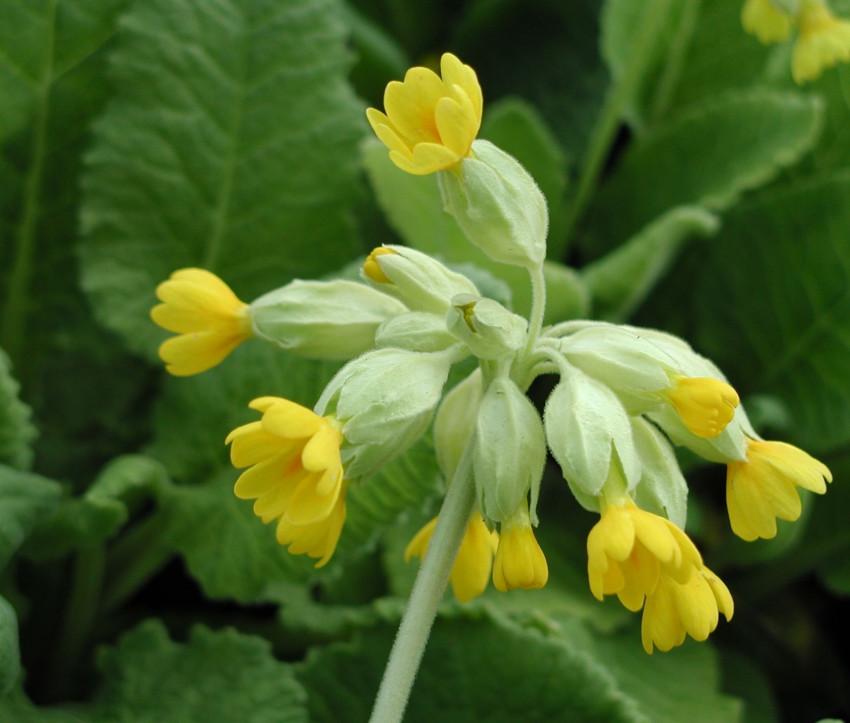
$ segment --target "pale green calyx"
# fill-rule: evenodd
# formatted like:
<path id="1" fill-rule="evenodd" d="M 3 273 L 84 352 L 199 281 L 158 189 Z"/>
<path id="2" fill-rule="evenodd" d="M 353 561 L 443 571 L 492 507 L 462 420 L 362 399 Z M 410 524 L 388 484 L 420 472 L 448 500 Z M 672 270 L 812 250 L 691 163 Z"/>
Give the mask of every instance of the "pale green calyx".
<path id="1" fill-rule="evenodd" d="M 632 417 L 632 428 L 633 438 L 642 466 L 641 477 L 634 494 L 634 500 L 641 508 L 665 517 L 683 530 L 686 522 L 688 486 L 679 466 L 675 453 L 670 443 L 657 427 L 641 417 Z"/>
<path id="2" fill-rule="evenodd" d="M 422 353 L 393 348 L 372 350 L 346 364 L 328 384 L 316 405 L 315 412 L 323 416 L 332 416 L 340 423 L 344 441 L 341 452 L 349 478 L 367 476 L 407 449 L 426 429 L 440 400 L 449 369 L 455 358 L 449 353 Z"/>
<path id="3" fill-rule="evenodd" d="M 374 347 L 376 330 L 385 321 L 408 310 L 400 301 L 360 283 L 340 279 L 329 281 L 310 281 L 294 280 L 285 286 L 261 296 L 250 305 L 249 314 L 254 335 L 288 350 L 315 359 L 343 360 L 352 358 Z"/>
<path id="4" fill-rule="evenodd" d="M 429 255 L 404 246 L 387 245 L 376 248 L 369 254 L 362 268 L 362 277 L 372 287 L 399 300 L 412 310 L 444 315 L 449 307 L 450 301 L 455 295 L 463 293 L 478 295 L 478 290 L 472 281 L 463 275 L 453 271 Z"/>
<path id="5" fill-rule="evenodd" d="M 540 266 L 545 258 L 548 227 L 548 216 L 545 198 L 534 180 L 516 159 L 487 141 L 477 139 L 472 146 L 472 155 L 463 159 L 458 168 L 439 172 L 438 179 L 445 210 L 453 216 L 470 241 L 496 262 L 530 268 Z"/>
<path id="6" fill-rule="evenodd" d="M 436 456 L 439 467 L 446 479 L 452 478 L 467 444 L 474 431 L 480 405 L 483 395 L 483 384 L 480 368 L 473 372 L 446 394 L 438 409 L 434 423 L 434 439 Z"/>
<path id="7" fill-rule="evenodd" d="M 565 477 L 574 488 L 587 495 L 594 496 L 600 493 L 613 465 L 620 466 L 629 491 L 637 484 L 640 477 L 640 461 L 634 445 L 629 415 L 617 395 L 605 385 L 576 368 L 564 367 L 561 379 L 547 400 L 544 413 L 545 430 L 549 446 Z"/>
<path id="8" fill-rule="evenodd" d="M 442 350 L 457 343 L 457 339 L 446 329 L 444 317 L 426 312 L 405 312 L 389 319 L 380 326 L 375 334 L 375 346 L 380 347 L 396 347 L 419 352 L 434 352 Z"/>
<path id="9" fill-rule="evenodd" d="M 495 522 L 507 519 L 530 494 L 532 520 L 536 523 L 535 509 L 546 458 L 546 440 L 541 419 L 534 405 L 509 377 L 499 376 L 490 382 L 478 409 L 472 451 L 473 472 L 479 508 L 485 519 Z"/>
<path id="10" fill-rule="evenodd" d="M 467 294 L 460 294 L 453 297 L 451 306 L 446 316 L 446 325 L 451 334 L 463 343 L 479 358 L 493 360 L 520 349 L 526 341 L 528 324 L 526 319 L 513 313 L 497 302 L 491 299 Z"/>

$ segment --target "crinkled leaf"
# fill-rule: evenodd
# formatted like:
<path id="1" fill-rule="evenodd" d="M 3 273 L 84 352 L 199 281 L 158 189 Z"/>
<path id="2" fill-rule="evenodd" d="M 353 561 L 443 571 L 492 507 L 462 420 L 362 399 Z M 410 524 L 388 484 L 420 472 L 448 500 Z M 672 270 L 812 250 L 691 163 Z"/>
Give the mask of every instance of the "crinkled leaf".
<path id="1" fill-rule="evenodd" d="M 436 620 L 405 716 L 406 721 L 461 720 L 514 721 L 572 721 L 608 723 L 637 721 L 631 702 L 623 697 L 610 673 L 580 650 L 576 651 L 557 640 L 547 639 L 535 630 L 524 629 L 510 621 L 480 611 Z M 306 662 L 297 668 L 297 677 L 308 691 L 310 716 L 315 723 L 345 720 L 353 723 L 367 720 L 396 628 L 384 625 L 363 631 L 349 643 L 334 644 L 310 651 Z"/>
<path id="2" fill-rule="evenodd" d="M 86 239 L 82 247 L 83 281 L 101 321 L 122 333 L 132 348 L 151 354 L 163 335 L 148 319 L 156 285 L 178 267 L 201 266 L 217 272 L 247 301 L 295 276 L 313 276 L 349 258 L 356 248 L 350 215 L 356 180 L 357 145 L 366 127 L 361 110 L 345 79 L 349 60 L 335 0 L 185 2 L 155 1 L 134 5 L 124 19 L 119 46 L 111 61 L 117 95 L 97 125 L 84 181 L 85 199 L 81 217 Z"/>
<path id="3" fill-rule="evenodd" d="M 591 291 L 595 316 L 614 321 L 626 320 L 669 269 L 685 243 L 696 236 L 704 237 L 716 234 L 720 220 L 713 214 L 699 207 L 683 206 L 671 210 L 648 225 L 620 246 L 595 262 L 583 268 L 581 274 Z"/>
<path id="4" fill-rule="evenodd" d="M 101 650 L 97 662 L 104 676 L 101 689 L 96 696 L 89 720 L 134 723 L 206 723 L 210 721 L 237 721 L 248 723 L 306 723 L 305 693 L 292 674 L 289 666 L 274 659 L 269 642 L 259 638 L 243 635 L 232 629 L 213 631 L 201 626 L 194 627 L 186 644 L 171 642 L 165 628 L 159 621 L 149 620 L 122 637 L 116 647 Z"/>
<path id="5" fill-rule="evenodd" d="M 59 484 L 46 478 L 0 465 L 0 571 L 4 568 L 13 555 L 43 516 L 47 515 L 58 502 L 61 492 Z"/>
<path id="6" fill-rule="evenodd" d="M 52 513 L 42 518 L 27 541 L 25 551 L 28 556 L 38 558 L 62 556 L 71 550 L 91 545 L 112 537 L 127 521 L 132 510 L 145 499 L 151 496 L 157 497 L 163 495 L 170 483 L 166 471 L 160 462 L 144 455 L 127 455 L 114 460 L 103 470 L 89 489 L 80 497 L 65 497 Z"/>
<path id="7" fill-rule="evenodd" d="M 0 349 L 0 464 L 6 464 L 19 469 L 28 469 L 32 461 L 31 443 L 38 433 L 30 421 L 31 409 L 18 398 L 19 386 L 13 377 L 8 359 Z"/>
<path id="8" fill-rule="evenodd" d="M 792 184 L 732 210 L 725 219 L 723 231 L 701 257 L 696 277 L 692 279 L 698 345 L 723 369 L 736 386 L 748 393 L 774 394 L 790 411 L 792 439 L 814 453 L 846 442 L 850 429 L 850 289 L 848 285 L 850 250 L 850 177 L 846 173 L 807 184 Z"/>
<path id="9" fill-rule="evenodd" d="M 656 127 L 630 147 L 618 167 L 596 197 L 587 219 L 586 249 L 597 255 L 621 243 L 658 215 L 679 205 L 698 204 L 713 210 L 726 209 L 743 191 L 757 187 L 772 179 L 781 168 L 795 163 L 814 144 L 820 129 L 822 107 L 817 99 L 796 93 L 761 89 L 736 92 L 710 98 L 683 110 L 663 124 Z"/>

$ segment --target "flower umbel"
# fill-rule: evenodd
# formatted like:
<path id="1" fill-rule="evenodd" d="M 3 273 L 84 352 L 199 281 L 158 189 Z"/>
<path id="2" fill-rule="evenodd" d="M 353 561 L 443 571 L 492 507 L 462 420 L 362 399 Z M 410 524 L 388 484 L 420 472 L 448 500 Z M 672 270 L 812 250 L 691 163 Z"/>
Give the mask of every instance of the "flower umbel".
<path id="1" fill-rule="evenodd" d="M 776 518 L 791 521 L 797 520 L 801 513 L 801 501 L 796 490 L 798 486 L 819 494 L 826 493 L 826 482 L 832 482 L 832 475 L 826 466 L 795 446 L 780 442 L 749 439 L 747 443 L 746 461 L 733 461 L 728 464 L 726 491 L 728 512 L 733 532 L 744 540 L 750 541 L 760 538 L 774 538 L 777 532 Z"/>
<path id="2" fill-rule="evenodd" d="M 346 484 L 340 453 L 342 437 L 332 418 L 319 416 L 310 410 L 286 399 L 275 397 L 259 397 L 248 406 L 263 413 L 262 419 L 236 428 L 227 436 L 226 443 L 231 444 L 231 459 L 236 468 L 249 467 L 237 480 L 234 490 L 239 499 L 255 499 L 254 512 L 266 523 L 278 519 L 277 540 L 295 554 L 305 554 L 320 559 L 316 566 L 320 567 L 326 564 L 335 550 L 346 515 L 345 498 Z"/>
<path id="3" fill-rule="evenodd" d="M 248 305 L 241 301 L 223 281 L 211 272 L 197 268 L 186 268 L 174 272 L 169 279 L 157 287 L 156 294 L 162 303 L 150 310 L 153 321 L 168 331 L 176 332 L 179 336 L 168 339 L 159 347 L 159 353 L 170 373 L 177 376 L 189 376 L 205 371 L 217 365 L 243 341 L 253 336 Z"/>
<path id="4" fill-rule="evenodd" d="M 822 0 L 801 0 L 796 19 L 799 31 L 792 58 L 792 75 L 798 84 L 818 78 L 824 69 L 830 68 L 840 62 L 850 62 L 850 22 L 837 18 Z"/>
<path id="5" fill-rule="evenodd" d="M 467 602 L 483 593 L 489 580 L 493 563 L 493 558 L 499 542 L 499 534 L 489 531 L 480 514 L 474 513 L 468 524 L 451 571 L 450 579 L 454 596 L 461 602 Z M 407 563 L 414 556 L 424 559 L 432 535 L 439 519 L 435 517 L 418 531 L 405 550 L 404 558 Z"/>
<path id="6" fill-rule="evenodd" d="M 480 127 L 483 107 L 483 96 L 474 70 L 448 52 L 441 57 L 441 78 L 428 68 L 414 67 L 407 71 L 403 82 L 393 81 L 388 84 L 384 96 L 385 113 L 373 108 L 367 109 L 367 118 L 377 136 L 390 149 L 390 158 L 396 166 L 411 174 L 424 175 L 452 167 L 468 154 Z"/>

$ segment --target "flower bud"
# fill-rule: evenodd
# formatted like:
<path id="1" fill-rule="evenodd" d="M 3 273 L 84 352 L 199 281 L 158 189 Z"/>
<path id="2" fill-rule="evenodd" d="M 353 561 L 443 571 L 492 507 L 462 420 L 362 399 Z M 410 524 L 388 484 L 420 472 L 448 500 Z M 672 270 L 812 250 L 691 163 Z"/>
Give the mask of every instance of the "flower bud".
<path id="1" fill-rule="evenodd" d="M 534 406 L 509 377 L 498 377 L 489 384 L 478 410 L 472 454 L 473 471 L 479 508 L 486 519 L 493 521 L 505 520 L 523 503 L 530 491 L 532 520 L 536 522 L 535 509 L 546 458 L 546 441 L 540 416 Z"/>
<path id="2" fill-rule="evenodd" d="M 494 300 L 466 294 L 459 294 L 452 299 L 452 305 L 446 317 L 446 324 L 450 332 L 458 339 L 466 344 L 473 354 L 482 359 L 496 359 L 508 353 L 518 350 L 525 342 L 527 334 L 527 320 L 511 312 Z"/>
<path id="3" fill-rule="evenodd" d="M 468 442 L 474 431 L 479 407 L 483 396 L 483 387 L 480 368 L 472 373 L 446 394 L 437 412 L 434 424 L 434 436 L 436 459 L 443 474 L 448 480 L 452 479 Z"/>
<path id="4" fill-rule="evenodd" d="M 294 280 L 285 286 L 263 295 L 250 305 L 251 324 L 256 335 L 285 349 L 311 358 L 337 360 L 350 359 L 374 347 L 376 330 L 385 321 L 407 311 L 402 303 L 363 284 L 345 280 L 321 281 Z"/>
<path id="5" fill-rule="evenodd" d="M 452 360 L 450 355 L 438 353 L 421 353 L 392 348 L 384 348 L 369 352 L 346 364 L 328 384 L 316 406 L 316 413 L 324 416 L 333 415 L 341 424 L 345 442 L 342 449 L 343 461 L 349 478 L 367 476 L 407 449 L 425 430 L 440 399 Z"/>
<path id="6" fill-rule="evenodd" d="M 425 312 L 405 312 L 389 319 L 381 325 L 375 335 L 375 346 L 380 347 L 396 347 L 419 352 L 434 352 L 442 350 L 458 342 L 446 328 L 444 319 L 437 315 Z"/>
<path id="7" fill-rule="evenodd" d="M 473 282 L 461 274 L 452 271 L 431 256 L 407 247 L 388 245 L 374 249 L 363 264 L 362 276 L 373 288 L 397 298 L 412 310 L 444 315 L 449 307 L 451 298 L 461 293 L 478 295 L 478 291 Z"/>
<path id="8" fill-rule="evenodd" d="M 605 385 L 573 367 L 568 374 L 564 375 L 547 400 L 544 415 L 546 436 L 552 453 L 572 487 L 589 496 L 599 495 L 613 465 L 619 464 L 628 490 L 632 490 L 640 478 L 640 462 L 633 442 L 630 419 L 618 397 Z"/>
<path id="9" fill-rule="evenodd" d="M 445 210 L 452 215 L 471 242 L 496 262 L 529 268 L 539 266 L 545 258 L 548 216 L 545 198 L 531 176 L 516 159 L 488 141 L 478 140 L 472 144 L 473 155 L 462 160 L 458 169 L 439 172 L 438 177 Z"/>

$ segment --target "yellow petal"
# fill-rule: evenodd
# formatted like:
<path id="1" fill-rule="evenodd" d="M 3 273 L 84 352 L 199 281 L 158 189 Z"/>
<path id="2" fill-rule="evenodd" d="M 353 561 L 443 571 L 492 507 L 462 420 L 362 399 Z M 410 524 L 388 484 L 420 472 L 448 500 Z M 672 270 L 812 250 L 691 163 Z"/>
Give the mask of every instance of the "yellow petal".
<path id="1" fill-rule="evenodd" d="M 405 562 L 409 562 L 413 555 L 423 560 L 437 523 L 437 517 L 435 517 L 427 523 L 416 533 L 407 546 L 404 553 L 404 558 Z"/>
<path id="2" fill-rule="evenodd" d="M 384 106 L 386 115 L 395 131 L 410 145 L 422 142 L 439 142 L 439 137 L 434 119 L 434 109 L 439 99 L 447 94 L 445 86 L 438 76 L 431 70 L 423 67 L 413 67 L 406 72 L 403 84 L 394 80 L 387 85 L 384 96 Z"/>
<path id="3" fill-rule="evenodd" d="M 460 88 L 470 100 L 479 126 L 483 109 L 483 97 L 481 88 L 475 72 L 471 67 L 462 63 L 457 57 L 450 53 L 444 53 L 441 59 L 441 76 L 444 84 L 450 92 L 455 93 L 454 87 Z"/>
<path id="4" fill-rule="evenodd" d="M 394 164 L 403 170 L 414 175 L 425 175 L 452 167 L 459 161 L 460 157 L 449 149 L 437 143 L 430 142 L 428 143 L 419 143 L 413 147 L 413 155 L 412 159 L 395 151 L 390 151 L 390 158 Z"/>
<path id="5" fill-rule="evenodd" d="M 200 373 L 217 365 L 227 356 L 243 341 L 243 337 L 222 336 L 218 334 L 206 332 L 183 334 L 166 340 L 159 348 L 159 355 L 166 364 L 167 371 L 176 376 L 188 376 Z"/>
<path id="6" fill-rule="evenodd" d="M 478 129 L 471 102 L 464 92 L 458 88 L 457 99 L 445 97 L 439 100 L 435 109 L 435 120 L 441 142 L 459 158 L 466 156 L 477 133 Z"/>
<path id="7" fill-rule="evenodd" d="M 288 439 L 301 439 L 312 437 L 326 422 L 311 410 L 287 399 L 278 399 L 275 404 L 269 407 L 263 415 L 262 422 L 264 429 L 271 434 Z"/>
<path id="8" fill-rule="evenodd" d="M 234 467 L 244 468 L 271 457 L 285 449 L 288 443 L 280 438 L 270 434 L 263 429 L 261 422 L 257 421 L 236 428 L 226 437 L 225 444 L 231 444 L 230 453 L 231 461 Z"/>

